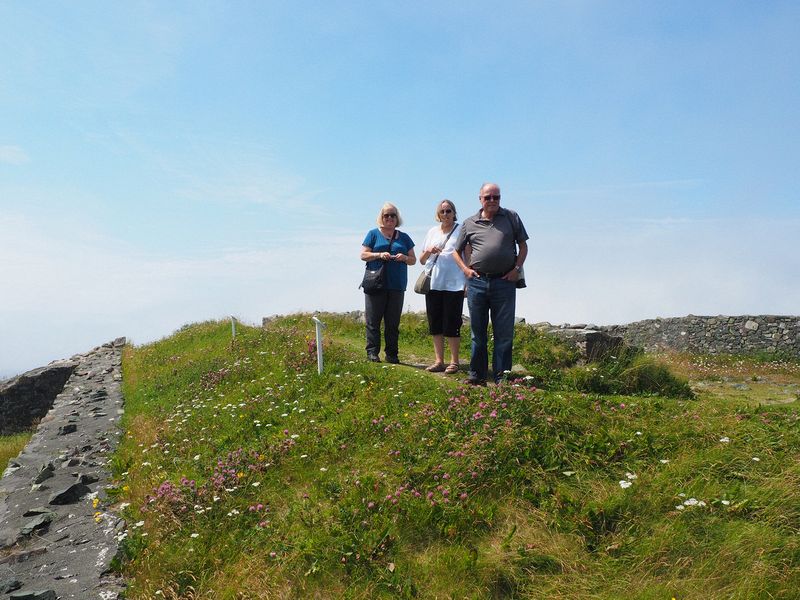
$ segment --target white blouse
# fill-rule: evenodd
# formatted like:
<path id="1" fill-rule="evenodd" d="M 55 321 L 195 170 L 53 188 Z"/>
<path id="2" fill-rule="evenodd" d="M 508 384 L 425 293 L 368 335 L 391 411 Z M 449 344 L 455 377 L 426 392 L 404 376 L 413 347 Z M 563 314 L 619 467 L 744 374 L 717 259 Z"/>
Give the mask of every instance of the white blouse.
<path id="1" fill-rule="evenodd" d="M 427 233 L 423 246 L 423 251 L 435 245 L 444 247 L 434 266 L 434 259 L 436 255 L 431 255 L 424 266 L 428 272 L 432 272 L 431 281 L 431 289 L 442 291 L 463 291 L 466 279 L 464 274 L 455 261 L 453 255 L 459 234 L 459 224 L 455 224 L 454 228 L 445 246 L 444 242 L 448 234 L 442 232 L 440 224 L 433 227 Z"/>

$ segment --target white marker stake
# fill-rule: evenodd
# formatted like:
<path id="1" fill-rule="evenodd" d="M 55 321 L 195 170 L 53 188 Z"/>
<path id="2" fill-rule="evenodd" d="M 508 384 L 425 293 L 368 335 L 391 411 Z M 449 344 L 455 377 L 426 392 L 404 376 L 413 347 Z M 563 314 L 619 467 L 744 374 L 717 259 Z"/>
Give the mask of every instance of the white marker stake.
<path id="1" fill-rule="evenodd" d="M 312 317 L 316 327 L 316 340 L 317 352 L 318 374 L 322 374 L 323 370 L 323 358 L 322 329 L 326 327 L 317 317 Z"/>

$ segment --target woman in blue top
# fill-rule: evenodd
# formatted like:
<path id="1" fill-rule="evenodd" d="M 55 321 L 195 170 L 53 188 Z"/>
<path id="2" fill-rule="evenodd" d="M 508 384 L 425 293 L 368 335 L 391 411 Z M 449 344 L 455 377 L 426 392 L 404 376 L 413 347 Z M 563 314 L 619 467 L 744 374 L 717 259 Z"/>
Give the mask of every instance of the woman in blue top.
<path id="1" fill-rule="evenodd" d="M 361 260 L 366 261 L 369 269 L 379 268 L 382 262 L 386 262 L 384 290 L 376 293 L 365 294 L 366 340 L 366 348 L 368 359 L 374 362 L 380 362 L 379 354 L 381 344 L 380 325 L 384 321 L 385 358 L 388 363 L 399 363 L 398 351 L 399 326 L 407 280 L 407 266 L 415 264 L 414 244 L 410 237 L 396 228 L 403 223 L 399 212 L 393 204 L 387 202 L 382 207 L 376 219 L 378 227 L 368 232 L 362 244 Z"/>

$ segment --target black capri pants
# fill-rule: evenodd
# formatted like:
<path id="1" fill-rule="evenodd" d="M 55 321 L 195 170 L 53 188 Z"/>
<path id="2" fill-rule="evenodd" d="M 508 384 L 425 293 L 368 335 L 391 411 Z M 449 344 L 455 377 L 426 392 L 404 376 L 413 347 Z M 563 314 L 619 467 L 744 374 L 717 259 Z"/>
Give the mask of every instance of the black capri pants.
<path id="1" fill-rule="evenodd" d="M 443 335 L 447 337 L 460 337 L 460 329 L 462 325 L 462 317 L 464 298 L 463 291 L 452 291 L 430 290 L 426 297 L 426 309 L 430 335 Z"/>

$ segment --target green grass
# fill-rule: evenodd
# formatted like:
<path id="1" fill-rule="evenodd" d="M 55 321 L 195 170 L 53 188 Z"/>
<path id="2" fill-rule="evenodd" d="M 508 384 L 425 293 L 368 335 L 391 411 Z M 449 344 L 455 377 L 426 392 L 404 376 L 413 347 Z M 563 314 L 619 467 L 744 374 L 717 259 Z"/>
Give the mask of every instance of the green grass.
<path id="1" fill-rule="evenodd" d="M 10 435 L 0 436 L 0 474 L 6 469 L 9 461 L 17 456 L 25 446 L 32 435 L 31 431 Z"/>
<path id="2" fill-rule="evenodd" d="M 799 416 L 796 403 L 768 405 L 688 390 L 702 369 L 687 359 L 643 357 L 634 352 L 584 367 L 570 349 L 525 327 L 518 328 L 514 362 L 529 372 L 528 378 L 494 387 L 467 389 L 459 379 L 429 374 L 416 367 L 366 363 L 362 326 L 342 316 L 324 315 L 326 372 L 317 376 L 312 325 L 308 314 L 273 321 L 266 330 L 240 327 L 233 343 L 228 324 L 212 322 L 188 326 L 156 344 L 126 349 L 123 361 L 126 435 L 113 460 L 117 481 L 113 499 L 130 504 L 124 511 L 130 525 L 120 569 L 131 581 L 128 598 L 790 598 L 800 582 Z M 424 364 L 433 354 L 421 316 L 403 315 L 400 360 Z"/>

